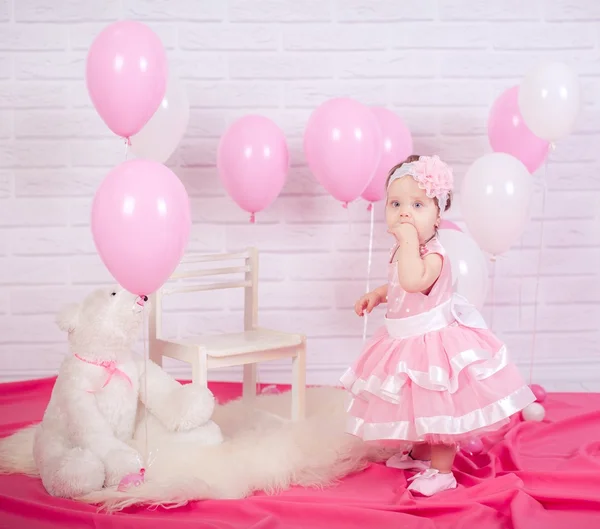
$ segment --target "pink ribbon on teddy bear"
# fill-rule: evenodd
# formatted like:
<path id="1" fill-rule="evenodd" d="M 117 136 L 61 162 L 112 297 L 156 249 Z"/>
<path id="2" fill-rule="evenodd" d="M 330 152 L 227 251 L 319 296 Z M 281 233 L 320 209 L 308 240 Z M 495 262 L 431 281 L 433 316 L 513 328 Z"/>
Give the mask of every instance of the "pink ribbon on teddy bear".
<path id="1" fill-rule="evenodd" d="M 103 368 L 108 371 L 108 376 L 106 380 L 100 389 L 106 387 L 113 377 L 115 375 L 120 376 L 126 380 L 132 388 L 133 386 L 132 381 L 128 375 L 123 371 L 119 369 L 114 361 L 92 361 L 75 354 L 74 356 L 78 359 L 89 364 L 98 366 Z M 88 392 L 94 392 L 99 390 L 88 390 Z"/>

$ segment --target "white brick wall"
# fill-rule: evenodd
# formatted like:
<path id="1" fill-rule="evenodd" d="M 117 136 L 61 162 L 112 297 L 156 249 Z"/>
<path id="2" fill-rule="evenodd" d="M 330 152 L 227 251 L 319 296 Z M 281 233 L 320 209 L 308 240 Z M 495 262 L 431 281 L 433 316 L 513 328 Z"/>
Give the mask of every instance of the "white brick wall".
<path id="1" fill-rule="evenodd" d="M 364 204 L 353 204 L 347 212 L 325 194 L 306 169 L 302 152 L 302 133 L 311 109 L 328 98 L 343 95 L 397 110 L 413 131 L 417 153 L 438 153 L 455 165 L 459 178 L 472 160 L 489 150 L 486 135 L 486 115 L 495 97 L 544 57 L 565 60 L 582 76 L 585 104 L 576 134 L 560 143 L 549 167 L 545 247 L 541 274 L 535 378 L 549 388 L 565 390 L 600 389 L 600 285 L 599 167 L 600 111 L 600 5 L 594 0 L 459 0 L 228 0 L 104 0 L 98 3 L 75 0 L 0 0 L 0 380 L 52 375 L 66 351 L 63 335 L 54 327 L 53 316 L 62 304 L 77 299 L 110 277 L 96 255 L 89 228 L 90 199 L 105 173 L 124 158 L 124 145 L 108 131 L 90 104 L 84 81 L 85 56 L 92 39 L 109 22 L 124 17 L 146 21 L 162 38 L 172 65 L 187 85 L 192 111 L 188 133 L 169 164 L 178 172 L 192 198 L 194 226 L 189 251 L 218 252 L 255 244 L 261 249 L 261 323 L 309 334 L 310 382 L 332 382 L 360 350 L 362 322 L 352 315 L 351 306 L 364 287 L 369 226 Z M 248 112 L 260 112 L 272 118 L 286 131 L 294 164 L 282 197 L 252 225 L 222 190 L 214 165 L 218 139 L 229 123 Z M 541 200 L 537 196 L 535 216 L 521 244 L 497 263 L 494 328 L 511 345 L 514 358 L 528 375 Z M 239 324 L 239 296 L 224 294 L 208 298 L 175 300 L 168 308 L 166 328 L 169 333 L 219 331 Z M 378 217 L 372 281 L 382 280 L 389 241 Z M 288 366 L 275 364 L 261 369 L 261 380 L 289 381 Z M 190 376 L 184 366 L 168 365 L 174 374 Z M 223 372 L 217 378 L 237 377 L 239 373 Z M 461 220 L 457 209 L 451 218 Z"/>

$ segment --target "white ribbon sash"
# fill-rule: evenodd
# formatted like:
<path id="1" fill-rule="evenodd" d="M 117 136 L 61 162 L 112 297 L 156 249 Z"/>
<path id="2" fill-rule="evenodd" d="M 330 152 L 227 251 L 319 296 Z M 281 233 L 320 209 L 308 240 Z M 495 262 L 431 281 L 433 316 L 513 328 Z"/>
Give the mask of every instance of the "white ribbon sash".
<path id="1" fill-rule="evenodd" d="M 443 303 L 425 312 L 412 316 L 401 318 L 385 318 L 386 327 L 390 336 L 397 339 L 412 337 L 443 329 L 456 321 L 467 327 L 483 329 L 487 328 L 485 321 L 476 307 L 469 303 L 468 300 L 459 294 L 454 293 L 450 299 Z"/>
<path id="2" fill-rule="evenodd" d="M 399 402 L 401 389 L 408 378 L 421 387 L 434 391 L 447 391 L 452 394 L 457 391 L 459 374 L 466 368 L 476 380 L 482 380 L 491 376 L 505 367 L 509 361 L 508 349 L 503 344 L 497 352 L 478 348 L 468 348 L 454 355 L 449 362 L 450 371 L 439 366 L 431 365 L 426 372 L 413 369 L 404 361 L 398 362 L 393 373 L 382 379 L 374 375 L 364 378 L 358 377 L 351 367 L 342 377 L 340 381 L 356 395 L 365 392 L 377 395 L 381 398 L 393 402 Z M 386 327 L 391 338 L 400 339 L 417 336 L 443 329 L 456 322 L 470 328 L 487 329 L 486 324 L 479 311 L 462 296 L 454 293 L 449 300 L 424 313 L 404 318 L 392 319 L 386 318 Z"/>

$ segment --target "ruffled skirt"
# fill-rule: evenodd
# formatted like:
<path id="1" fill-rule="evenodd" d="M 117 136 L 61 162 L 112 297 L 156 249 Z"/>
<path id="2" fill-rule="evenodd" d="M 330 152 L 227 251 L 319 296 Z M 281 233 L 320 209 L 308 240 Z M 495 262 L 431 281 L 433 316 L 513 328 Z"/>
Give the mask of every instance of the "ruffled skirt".
<path id="1" fill-rule="evenodd" d="M 487 329 L 483 319 L 477 309 L 456 293 L 449 301 L 425 313 L 402 319 L 386 319 L 386 323 L 369 342 L 356 362 L 341 378 L 341 384 L 351 393 L 347 431 L 367 441 L 384 440 L 392 441 L 447 443 L 452 444 L 487 431 L 496 430 L 508 422 L 511 416 L 535 401 L 535 396 L 526 384 L 516 366 L 510 362 L 506 346 Z"/>

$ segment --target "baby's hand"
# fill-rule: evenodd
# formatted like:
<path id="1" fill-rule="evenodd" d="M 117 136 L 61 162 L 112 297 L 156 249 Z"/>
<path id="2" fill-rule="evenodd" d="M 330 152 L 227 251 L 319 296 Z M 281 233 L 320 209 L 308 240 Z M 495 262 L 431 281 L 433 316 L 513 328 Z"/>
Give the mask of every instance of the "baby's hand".
<path id="1" fill-rule="evenodd" d="M 373 291 L 362 296 L 355 304 L 355 311 L 357 315 L 363 317 L 365 309 L 368 314 L 377 306 L 383 301 L 380 296 L 380 295 Z"/>
<path id="2" fill-rule="evenodd" d="M 415 227 L 412 223 L 404 222 L 402 223 L 398 223 L 388 229 L 388 233 L 392 234 L 397 240 L 399 242 L 405 241 L 409 239 L 418 235 Z"/>

